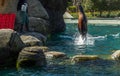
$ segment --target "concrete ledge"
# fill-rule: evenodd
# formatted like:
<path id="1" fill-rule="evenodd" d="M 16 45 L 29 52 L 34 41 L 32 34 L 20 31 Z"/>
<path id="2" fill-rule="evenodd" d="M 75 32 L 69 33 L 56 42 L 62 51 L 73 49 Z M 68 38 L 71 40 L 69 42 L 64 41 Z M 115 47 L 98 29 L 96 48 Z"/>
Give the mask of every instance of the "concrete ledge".
<path id="1" fill-rule="evenodd" d="M 107 20 L 103 19 L 105 20 L 99 19 L 97 20 L 93 19 L 89 19 L 88 22 L 88 24 L 108 24 L 106 25 L 113 24 L 118 24 L 116 25 L 120 24 L 120 20 L 118 19 L 113 19 Z M 78 20 L 76 19 L 64 19 L 65 23 L 78 23 Z"/>

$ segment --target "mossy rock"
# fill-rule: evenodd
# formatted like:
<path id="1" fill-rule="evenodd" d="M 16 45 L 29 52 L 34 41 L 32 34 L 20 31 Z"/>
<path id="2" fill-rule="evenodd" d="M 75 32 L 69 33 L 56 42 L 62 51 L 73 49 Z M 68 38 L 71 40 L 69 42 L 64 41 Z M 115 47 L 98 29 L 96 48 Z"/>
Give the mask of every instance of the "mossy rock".
<path id="1" fill-rule="evenodd" d="M 95 60 L 100 59 L 97 55 L 75 55 L 77 56 L 73 56 L 71 60 L 72 65 L 73 64 L 82 62 L 87 61 Z"/>
<path id="2" fill-rule="evenodd" d="M 36 63 L 37 63 L 36 60 L 30 59 L 24 59 L 20 61 L 17 61 L 16 68 L 18 69 L 22 68 L 31 67 L 37 66 Z"/>
<path id="3" fill-rule="evenodd" d="M 48 50 L 45 50 L 48 48 L 44 47 L 35 46 L 33 47 L 27 47 L 22 50 L 19 54 L 19 56 L 17 62 L 17 68 L 28 66 L 32 67 L 37 66 L 41 66 L 39 67 L 46 66 L 47 63 L 46 60 L 44 53 L 44 52 Z"/>

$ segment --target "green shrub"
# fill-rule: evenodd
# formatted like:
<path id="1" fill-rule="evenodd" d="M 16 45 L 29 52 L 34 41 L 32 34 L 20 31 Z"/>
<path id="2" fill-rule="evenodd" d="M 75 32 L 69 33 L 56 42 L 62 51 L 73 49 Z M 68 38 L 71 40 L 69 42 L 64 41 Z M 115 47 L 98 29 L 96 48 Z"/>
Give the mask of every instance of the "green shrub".
<path id="1" fill-rule="evenodd" d="M 120 17 L 120 13 L 118 13 L 117 16 Z"/>
<path id="2" fill-rule="evenodd" d="M 68 8 L 70 12 L 76 12 L 77 9 L 76 6 L 69 6 Z"/>
<path id="3" fill-rule="evenodd" d="M 102 18 L 109 18 L 120 17 L 120 11 L 111 11 L 109 14 L 108 11 L 103 11 L 101 17 Z M 93 16 L 91 12 L 85 12 L 88 19 L 89 18 L 98 18 L 99 17 L 100 19 L 100 13 L 101 12 L 97 11 L 93 13 L 95 14 Z M 74 18 L 78 18 L 78 14 L 75 10 L 75 12 L 70 12 L 70 13 Z"/>

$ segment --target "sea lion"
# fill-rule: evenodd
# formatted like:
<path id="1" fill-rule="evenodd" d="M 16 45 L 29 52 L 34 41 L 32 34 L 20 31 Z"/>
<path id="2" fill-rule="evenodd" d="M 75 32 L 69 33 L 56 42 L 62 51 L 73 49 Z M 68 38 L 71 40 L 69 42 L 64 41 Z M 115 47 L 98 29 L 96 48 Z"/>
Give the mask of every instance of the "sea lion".
<path id="1" fill-rule="evenodd" d="M 80 4 L 79 8 L 78 17 L 79 15 L 78 20 L 78 29 L 83 38 L 85 38 L 87 33 L 87 19 L 82 6 Z"/>

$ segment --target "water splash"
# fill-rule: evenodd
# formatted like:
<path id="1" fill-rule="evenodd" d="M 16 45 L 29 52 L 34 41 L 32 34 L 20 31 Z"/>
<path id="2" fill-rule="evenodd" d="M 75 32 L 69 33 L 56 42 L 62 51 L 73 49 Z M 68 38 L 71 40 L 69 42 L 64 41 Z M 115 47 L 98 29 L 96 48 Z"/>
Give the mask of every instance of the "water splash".
<path id="1" fill-rule="evenodd" d="M 84 37 L 83 39 L 82 34 L 81 36 L 78 32 L 76 35 L 75 33 L 75 37 L 74 44 L 77 45 L 94 45 L 94 41 L 95 41 L 93 37 L 91 35 L 87 34 L 85 39 Z"/>
<path id="2" fill-rule="evenodd" d="M 66 39 L 71 39 L 72 41 L 73 37 L 71 36 L 65 35 L 61 35 L 58 37 Z"/>
<path id="3" fill-rule="evenodd" d="M 104 40 L 108 37 L 106 34 L 105 36 L 101 36 L 93 37 L 94 40 L 100 40 L 98 41 Z"/>
<path id="4" fill-rule="evenodd" d="M 87 33 L 86 38 L 82 38 L 82 34 L 81 36 L 79 33 L 76 33 L 74 37 L 74 44 L 77 45 L 87 45 L 92 46 L 90 45 L 94 46 L 95 44 L 96 39 L 98 41 L 102 41 L 106 39 L 111 36 L 114 38 L 119 38 L 120 34 L 120 33 L 107 35 L 102 36 L 98 36 L 94 37 L 92 35 L 88 34 Z"/>
<path id="5" fill-rule="evenodd" d="M 82 35 L 78 35 L 80 36 L 76 37 L 74 43 L 75 41 L 75 45 L 84 45 L 86 43 L 86 39 L 81 37 L 83 36 Z"/>
<path id="6" fill-rule="evenodd" d="M 83 47 L 89 46 L 90 47 L 95 46 L 95 41 L 103 41 L 109 38 L 109 37 L 113 37 L 115 40 L 115 38 L 119 38 L 120 37 L 120 33 L 112 34 L 100 36 L 93 36 L 89 34 L 86 35 L 86 38 L 83 38 L 81 34 L 80 36 L 80 33 L 77 32 L 77 34 L 76 32 L 74 36 L 64 35 L 60 35 L 59 37 L 64 39 L 68 39 L 74 41 L 72 44 L 76 45 L 80 45 L 80 48 L 85 48 Z"/>
<path id="7" fill-rule="evenodd" d="M 118 34 L 113 34 L 111 35 L 115 38 L 119 38 L 120 37 L 120 33 L 116 33 Z"/>

